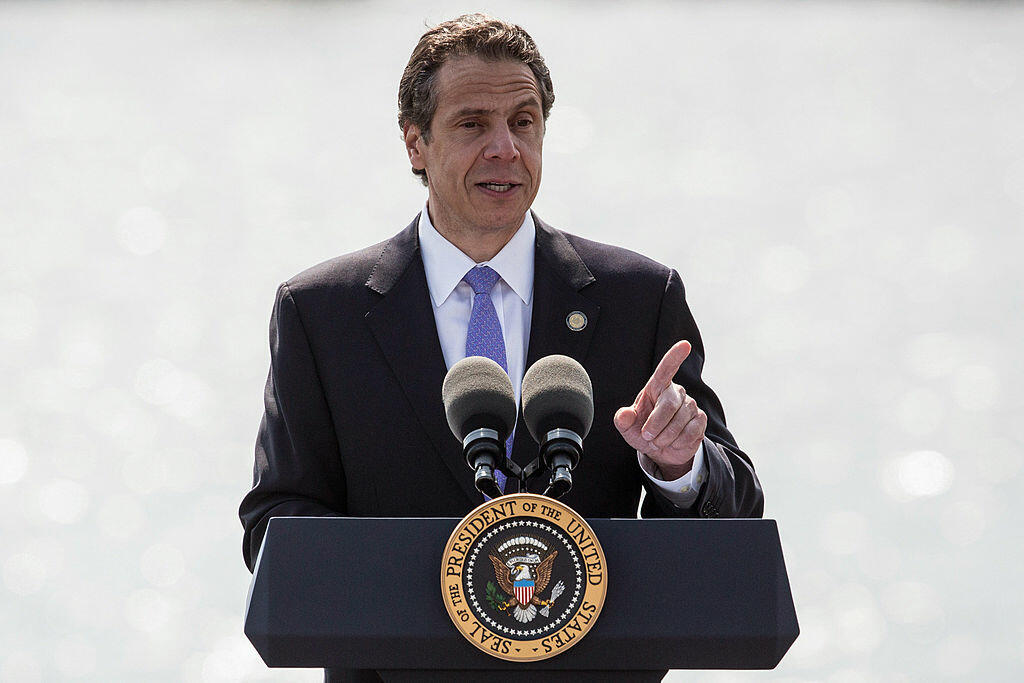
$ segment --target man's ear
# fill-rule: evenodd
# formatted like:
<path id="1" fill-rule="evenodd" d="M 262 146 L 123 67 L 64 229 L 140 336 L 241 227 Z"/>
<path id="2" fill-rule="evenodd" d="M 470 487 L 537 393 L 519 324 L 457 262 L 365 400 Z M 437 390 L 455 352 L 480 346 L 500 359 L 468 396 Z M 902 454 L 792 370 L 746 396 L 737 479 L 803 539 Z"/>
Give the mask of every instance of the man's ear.
<path id="1" fill-rule="evenodd" d="M 425 170 L 425 161 L 421 149 L 422 146 L 426 144 L 418 126 L 411 123 L 406 123 L 403 129 L 403 136 L 406 148 L 412 168 L 416 170 Z"/>

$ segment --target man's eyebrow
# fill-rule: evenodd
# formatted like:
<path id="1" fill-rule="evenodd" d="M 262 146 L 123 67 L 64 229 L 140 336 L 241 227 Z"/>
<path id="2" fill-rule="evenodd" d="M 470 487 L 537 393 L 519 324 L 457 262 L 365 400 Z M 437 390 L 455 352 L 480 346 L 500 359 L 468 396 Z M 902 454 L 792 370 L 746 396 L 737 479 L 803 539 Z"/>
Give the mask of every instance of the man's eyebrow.
<path id="1" fill-rule="evenodd" d="M 514 109 L 518 111 L 526 108 L 533 107 L 539 110 L 542 108 L 540 102 L 534 96 L 530 96 L 525 98 L 519 102 L 515 105 Z"/>
<path id="2" fill-rule="evenodd" d="M 459 110 L 450 117 L 453 119 L 476 116 L 485 116 L 494 113 L 494 109 L 476 108 L 467 107 Z M 519 111 L 531 107 L 541 110 L 541 105 L 535 97 L 531 96 L 520 101 L 513 106 L 514 111 Z"/>
<path id="3" fill-rule="evenodd" d="M 471 116 L 484 116 L 490 114 L 493 110 L 478 108 L 464 108 L 454 113 L 451 117 L 453 119 Z"/>

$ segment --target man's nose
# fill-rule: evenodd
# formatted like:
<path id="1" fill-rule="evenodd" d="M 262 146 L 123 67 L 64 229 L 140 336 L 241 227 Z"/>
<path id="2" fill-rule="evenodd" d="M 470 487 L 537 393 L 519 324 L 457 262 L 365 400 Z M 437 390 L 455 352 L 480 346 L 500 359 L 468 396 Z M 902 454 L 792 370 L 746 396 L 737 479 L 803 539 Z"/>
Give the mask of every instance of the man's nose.
<path id="1" fill-rule="evenodd" d="M 492 134 L 484 151 L 485 158 L 496 160 L 513 161 L 517 159 L 519 154 L 515 139 L 508 125 L 502 125 L 492 128 Z"/>

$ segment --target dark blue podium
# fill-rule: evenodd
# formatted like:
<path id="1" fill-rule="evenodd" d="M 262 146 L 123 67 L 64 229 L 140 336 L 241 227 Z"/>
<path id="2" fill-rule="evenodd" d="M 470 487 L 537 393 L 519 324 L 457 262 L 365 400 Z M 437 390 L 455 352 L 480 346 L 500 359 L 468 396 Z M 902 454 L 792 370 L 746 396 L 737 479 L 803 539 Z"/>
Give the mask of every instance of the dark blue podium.
<path id="1" fill-rule="evenodd" d="M 530 663 L 507 662 L 487 656 L 462 637 L 450 622 L 440 595 L 440 562 L 444 545 L 459 520 L 443 518 L 282 518 L 271 519 L 250 586 L 244 631 L 268 666 L 378 670 L 383 680 L 610 680 L 659 680 L 666 669 L 774 669 L 800 633 L 775 521 L 742 519 L 588 519 L 604 549 L 608 567 L 608 596 L 597 623 L 582 641 L 556 658 Z"/>

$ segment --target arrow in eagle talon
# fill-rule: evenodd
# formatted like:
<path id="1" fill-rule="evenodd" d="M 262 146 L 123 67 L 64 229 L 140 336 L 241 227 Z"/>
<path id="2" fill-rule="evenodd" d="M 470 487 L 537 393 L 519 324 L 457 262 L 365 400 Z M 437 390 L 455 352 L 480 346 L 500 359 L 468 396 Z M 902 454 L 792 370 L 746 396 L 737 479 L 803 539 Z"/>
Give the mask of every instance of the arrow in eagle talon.
<path id="1" fill-rule="evenodd" d="M 551 596 L 548 602 L 548 605 L 541 609 L 540 613 L 547 618 L 550 614 L 550 608 L 558 597 L 563 593 L 565 589 L 564 582 L 560 580 L 552 590 Z"/>

